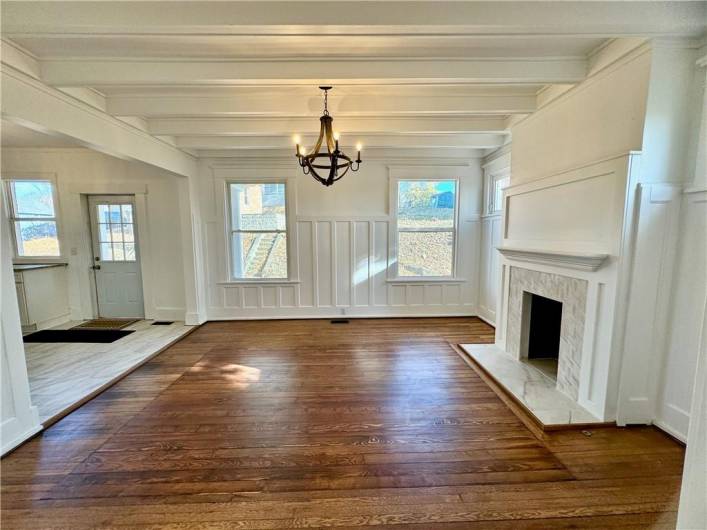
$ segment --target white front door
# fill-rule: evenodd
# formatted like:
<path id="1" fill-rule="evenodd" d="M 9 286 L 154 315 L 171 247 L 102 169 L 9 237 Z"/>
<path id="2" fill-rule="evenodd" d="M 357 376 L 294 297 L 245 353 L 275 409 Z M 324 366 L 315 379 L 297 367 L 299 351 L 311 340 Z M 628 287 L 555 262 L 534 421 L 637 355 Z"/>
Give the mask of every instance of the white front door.
<path id="1" fill-rule="evenodd" d="M 88 201 L 89 205 L 94 262 L 95 282 L 99 317 L 132 317 L 136 318 L 144 316 L 142 285 L 134 201 L 134 196 L 90 196 Z"/>

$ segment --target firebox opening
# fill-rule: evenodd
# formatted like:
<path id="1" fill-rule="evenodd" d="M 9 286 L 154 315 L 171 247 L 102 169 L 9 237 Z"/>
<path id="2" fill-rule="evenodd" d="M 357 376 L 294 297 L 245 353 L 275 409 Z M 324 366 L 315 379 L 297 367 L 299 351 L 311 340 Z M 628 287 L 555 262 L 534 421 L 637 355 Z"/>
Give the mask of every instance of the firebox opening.
<path id="1" fill-rule="evenodd" d="M 557 370 L 559 353 L 562 313 L 562 303 L 530 292 L 530 314 L 527 341 L 527 362 L 531 364 L 553 379 L 557 379 Z"/>

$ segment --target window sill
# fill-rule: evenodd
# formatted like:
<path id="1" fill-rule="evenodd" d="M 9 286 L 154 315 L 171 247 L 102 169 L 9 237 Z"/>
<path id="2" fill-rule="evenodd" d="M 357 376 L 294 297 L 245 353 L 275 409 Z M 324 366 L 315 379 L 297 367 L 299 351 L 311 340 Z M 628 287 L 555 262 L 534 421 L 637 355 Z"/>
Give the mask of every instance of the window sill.
<path id="1" fill-rule="evenodd" d="M 49 257 L 45 258 L 13 258 L 13 265 L 68 265 L 68 260 L 61 257 Z"/>
<path id="2" fill-rule="evenodd" d="M 301 283 L 300 280 L 292 279 L 284 279 L 280 280 L 276 279 L 240 279 L 238 280 L 232 280 L 217 282 L 218 285 L 259 285 L 263 284 L 276 285 L 284 285 L 297 284 Z"/>
<path id="3" fill-rule="evenodd" d="M 451 277 L 412 277 L 408 278 L 400 277 L 399 278 L 387 279 L 387 283 L 399 284 L 422 283 L 463 283 L 467 281 L 465 278 Z"/>

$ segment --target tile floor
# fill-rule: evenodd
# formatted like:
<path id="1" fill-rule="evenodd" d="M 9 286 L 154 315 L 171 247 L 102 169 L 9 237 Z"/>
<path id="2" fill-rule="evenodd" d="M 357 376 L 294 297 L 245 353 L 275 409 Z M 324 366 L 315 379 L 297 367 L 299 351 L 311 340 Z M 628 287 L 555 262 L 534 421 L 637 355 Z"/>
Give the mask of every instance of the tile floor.
<path id="1" fill-rule="evenodd" d="M 108 382 L 129 370 L 142 361 L 189 332 L 193 327 L 178 321 L 168 325 L 152 325 L 152 320 L 142 320 L 123 329 L 136 331 L 112 343 L 106 344 L 84 343 L 25 343 L 25 350 L 32 400 L 39 410 L 40 421 L 44 422 L 71 406 Z M 77 320 L 60 325 L 53 329 L 67 329 L 79 324 Z"/>

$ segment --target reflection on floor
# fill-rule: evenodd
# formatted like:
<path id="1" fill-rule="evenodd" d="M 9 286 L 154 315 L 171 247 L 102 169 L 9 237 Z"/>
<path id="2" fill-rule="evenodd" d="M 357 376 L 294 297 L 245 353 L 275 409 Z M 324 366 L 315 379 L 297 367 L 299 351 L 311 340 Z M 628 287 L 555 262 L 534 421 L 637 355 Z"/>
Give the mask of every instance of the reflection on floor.
<path id="1" fill-rule="evenodd" d="M 32 400 L 39 410 L 40 421 L 44 422 L 62 412 L 115 378 L 121 375 L 191 330 L 193 326 L 187 326 L 182 322 L 176 322 L 167 326 L 153 326 L 149 320 L 134 323 L 124 329 L 137 331 L 110 344 L 82 343 L 26 343 L 25 349 Z M 71 321 L 54 329 L 68 329 L 81 322 Z"/>

